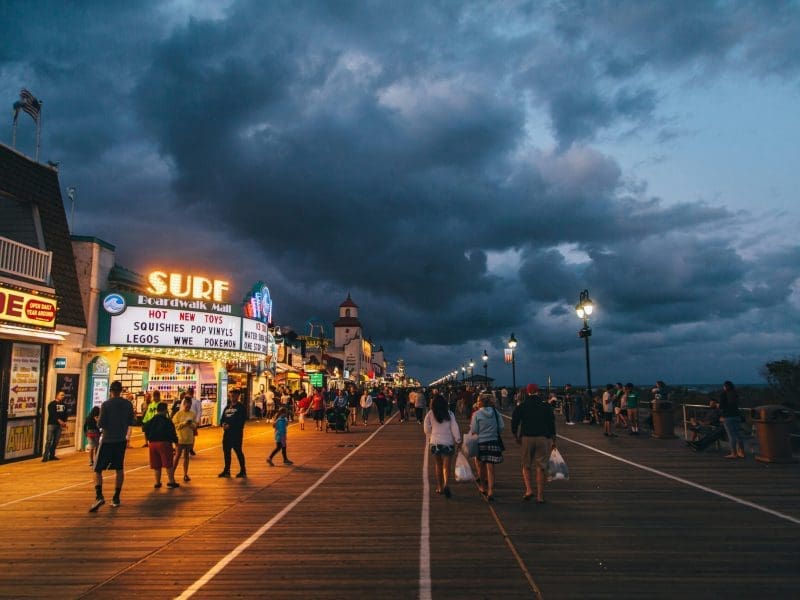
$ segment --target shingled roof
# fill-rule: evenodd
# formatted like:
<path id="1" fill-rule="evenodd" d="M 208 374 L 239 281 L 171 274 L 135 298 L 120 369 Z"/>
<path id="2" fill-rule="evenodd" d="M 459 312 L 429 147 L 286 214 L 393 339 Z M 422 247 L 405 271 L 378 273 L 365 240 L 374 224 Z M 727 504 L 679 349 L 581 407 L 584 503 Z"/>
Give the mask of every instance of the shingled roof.
<path id="1" fill-rule="evenodd" d="M 36 205 L 38 208 L 45 248 L 53 253 L 51 274 L 53 287 L 58 298 L 57 324 L 86 328 L 86 322 L 83 310 L 71 240 L 59 184 L 58 173 L 55 168 L 38 163 L 0 143 L 0 203 L 9 197 L 20 202 Z M 26 239 L 19 242 L 30 243 Z"/>

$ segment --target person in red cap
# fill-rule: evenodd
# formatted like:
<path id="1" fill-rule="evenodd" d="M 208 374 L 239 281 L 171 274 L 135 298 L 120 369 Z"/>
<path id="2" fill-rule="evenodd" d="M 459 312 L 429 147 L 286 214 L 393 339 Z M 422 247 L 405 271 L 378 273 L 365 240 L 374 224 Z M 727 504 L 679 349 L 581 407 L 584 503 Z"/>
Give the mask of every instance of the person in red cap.
<path id="1" fill-rule="evenodd" d="M 536 467 L 536 502 L 540 504 L 544 502 L 543 494 L 547 465 L 551 452 L 556 446 L 556 438 L 555 419 L 552 407 L 539 396 L 539 387 L 535 384 L 528 384 L 526 388 L 527 396 L 521 404 L 517 405 L 512 415 L 511 429 L 518 444 L 522 445 L 521 461 L 523 479 L 525 490 L 523 497 L 523 501 L 529 501 L 533 496 L 531 471 L 534 463 Z"/>

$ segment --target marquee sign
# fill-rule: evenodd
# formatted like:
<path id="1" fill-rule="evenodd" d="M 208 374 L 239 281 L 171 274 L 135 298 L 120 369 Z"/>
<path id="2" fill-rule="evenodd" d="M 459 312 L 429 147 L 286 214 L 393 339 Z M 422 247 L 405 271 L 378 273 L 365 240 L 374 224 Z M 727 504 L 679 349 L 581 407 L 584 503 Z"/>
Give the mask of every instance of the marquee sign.
<path id="1" fill-rule="evenodd" d="M 139 294 L 108 292 L 100 295 L 101 309 L 99 313 L 98 346 L 129 346 L 237 351 L 267 354 L 269 342 L 269 334 L 266 324 L 239 316 L 237 307 L 198 300 L 188 300 L 172 298 L 155 298 Z"/>

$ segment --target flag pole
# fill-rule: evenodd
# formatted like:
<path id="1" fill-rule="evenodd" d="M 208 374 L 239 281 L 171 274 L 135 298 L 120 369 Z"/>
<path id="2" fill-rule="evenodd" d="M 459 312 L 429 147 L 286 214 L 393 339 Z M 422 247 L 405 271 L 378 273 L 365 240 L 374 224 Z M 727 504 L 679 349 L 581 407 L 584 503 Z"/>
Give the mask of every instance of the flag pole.
<path id="1" fill-rule="evenodd" d="M 41 133 L 41 126 L 42 112 L 41 108 L 43 103 L 40 99 L 39 102 L 40 109 L 39 110 L 38 117 L 36 120 L 37 127 L 36 134 L 36 143 L 35 158 L 36 162 L 39 162 L 40 145 Z"/>

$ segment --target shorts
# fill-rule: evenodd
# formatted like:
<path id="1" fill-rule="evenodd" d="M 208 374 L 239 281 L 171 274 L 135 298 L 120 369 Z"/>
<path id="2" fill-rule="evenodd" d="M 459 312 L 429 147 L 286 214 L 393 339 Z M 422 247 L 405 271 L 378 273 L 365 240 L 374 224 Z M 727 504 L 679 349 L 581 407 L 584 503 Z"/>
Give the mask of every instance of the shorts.
<path id="1" fill-rule="evenodd" d="M 626 408 L 620 408 L 619 414 L 622 416 L 627 416 L 628 414 L 628 409 Z"/>
<path id="2" fill-rule="evenodd" d="M 530 469 L 535 465 L 540 468 L 546 470 L 552 447 L 552 439 L 541 436 L 523 436 L 521 442 L 521 459 L 522 467 Z"/>
<path id="3" fill-rule="evenodd" d="M 159 441 L 150 441 L 148 446 L 149 452 L 150 467 L 155 470 L 163 468 L 170 469 L 173 467 L 173 451 L 171 442 Z"/>
<path id="4" fill-rule="evenodd" d="M 603 418 L 605 422 L 613 423 L 614 419 L 614 413 L 604 412 L 603 414 Z"/>
<path id="5" fill-rule="evenodd" d="M 86 449 L 94 449 L 98 447 L 99 441 L 99 436 L 88 436 L 87 434 Z"/>
<path id="6" fill-rule="evenodd" d="M 125 440 L 117 442 L 109 442 L 101 440 L 98 446 L 97 456 L 95 460 L 95 464 L 94 471 L 99 473 L 105 470 L 122 470 L 124 467 L 124 460 L 127 443 Z"/>
<path id="7" fill-rule="evenodd" d="M 455 446 L 453 445 L 432 444 L 430 447 L 431 453 L 438 456 L 452 456 L 455 452 Z"/>
<path id="8" fill-rule="evenodd" d="M 319 421 L 321 421 L 325 419 L 325 409 L 319 409 L 313 411 L 313 416 L 314 420 Z"/>
<path id="9" fill-rule="evenodd" d="M 496 440 L 488 442 L 479 442 L 478 459 L 479 462 L 496 464 L 503 462 L 504 458 L 500 447 Z"/>

